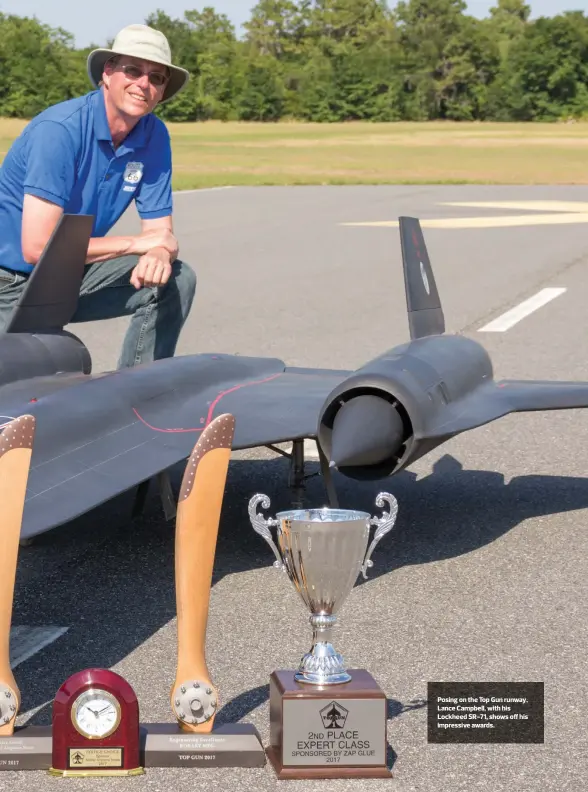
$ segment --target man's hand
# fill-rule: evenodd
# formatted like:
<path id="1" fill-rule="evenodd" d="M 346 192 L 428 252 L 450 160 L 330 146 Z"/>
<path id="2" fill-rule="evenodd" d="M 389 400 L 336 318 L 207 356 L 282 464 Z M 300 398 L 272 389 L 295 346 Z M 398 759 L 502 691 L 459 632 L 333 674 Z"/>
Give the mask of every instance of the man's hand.
<path id="1" fill-rule="evenodd" d="M 163 248 L 168 251 L 172 261 L 177 257 L 179 250 L 179 245 L 174 235 L 170 229 L 162 227 L 142 231 L 139 235 L 133 237 L 131 245 L 127 250 L 127 254 L 134 254 L 142 256 L 157 248 Z"/>
<path id="2" fill-rule="evenodd" d="M 169 251 L 164 246 L 151 249 L 140 258 L 131 275 L 130 282 L 137 290 L 143 287 L 153 287 L 162 286 L 167 283 L 172 272 L 171 259 Z"/>

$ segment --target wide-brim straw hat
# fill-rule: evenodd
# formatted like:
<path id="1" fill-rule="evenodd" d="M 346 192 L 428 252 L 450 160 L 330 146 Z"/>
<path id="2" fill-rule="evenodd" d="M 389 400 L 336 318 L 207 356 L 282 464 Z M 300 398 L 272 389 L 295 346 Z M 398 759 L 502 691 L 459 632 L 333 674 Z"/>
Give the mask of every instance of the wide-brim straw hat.
<path id="1" fill-rule="evenodd" d="M 161 32 L 142 24 L 136 24 L 125 27 L 117 34 L 111 49 L 103 48 L 95 49 L 88 55 L 87 64 L 88 75 L 96 88 L 100 84 L 106 62 L 115 55 L 125 55 L 143 59 L 164 65 L 170 70 L 170 77 L 162 98 L 161 102 L 166 102 L 184 88 L 188 81 L 190 76 L 188 71 L 172 64 L 170 47 L 167 39 Z"/>

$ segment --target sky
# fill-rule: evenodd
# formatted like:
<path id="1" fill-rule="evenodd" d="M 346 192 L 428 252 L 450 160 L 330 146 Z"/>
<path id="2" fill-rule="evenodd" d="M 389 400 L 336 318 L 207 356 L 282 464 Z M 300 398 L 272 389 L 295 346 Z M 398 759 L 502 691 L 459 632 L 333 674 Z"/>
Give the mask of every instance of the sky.
<path id="1" fill-rule="evenodd" d="M 95 44 L 102 47 L 116 35 L 117 31 L 128 24 L 143 23 L 148 15 L 161 7 L 173 19 L 182 19 L 185 10 L 199 10 L 210 5 L 219 13 L 224 13 L 236 27 L 238 34 L 242 33 L 241 25 L 250 18 L 251 8 L 256 4 L 256 0 L 126 0 L 99 0 L 93 3 L 80 2 L 76 4 L 69 0 L 0 0 L 0 13 L 31 17 L 36 16 L 39 21 L 54 27 L 61 27 L 73 34 L 76 48 Z M 551 16 L 567 10 L 581 10 L 588 14 L 588 0 L 527 0 L 532 10 L 532 17 Z M 489 8 L 495 4 L 495 0 L 468 0 L 468 13 L 481 18 L 487 16 Z M 395 0 L 389 0 L 389 6 L 395 6 Z"/>

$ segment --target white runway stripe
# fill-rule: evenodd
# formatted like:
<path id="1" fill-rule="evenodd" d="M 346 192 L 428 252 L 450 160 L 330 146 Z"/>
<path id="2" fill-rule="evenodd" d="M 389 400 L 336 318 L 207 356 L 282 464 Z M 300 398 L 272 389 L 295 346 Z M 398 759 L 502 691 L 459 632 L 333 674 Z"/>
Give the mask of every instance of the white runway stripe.
<path id="1" fill-rule="evenodd" d="M 545 288 L 533 296 L 503 314 L 478 330 L 478 332 L 504 332 L 538 309 L 565 292 L 567 288 Z"/>
<path id="2" fill-rule="evenodd" d="M 14 668 L 40 651 L 63 635 L 70 628 L 66 627 L 46 626 L 16 626 L 11 628 L 10 637 L 10 662 L 11 668 Z"/>

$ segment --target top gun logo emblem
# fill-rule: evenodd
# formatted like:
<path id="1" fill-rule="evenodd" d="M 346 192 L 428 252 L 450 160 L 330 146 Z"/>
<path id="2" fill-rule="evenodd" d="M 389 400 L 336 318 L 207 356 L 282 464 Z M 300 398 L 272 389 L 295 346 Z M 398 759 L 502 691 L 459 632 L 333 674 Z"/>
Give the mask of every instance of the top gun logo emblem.
<path id="1" fill-rule="evenodd" d="M 349 712 L 346 708 L 333 701 L 319 712 L 325 729 L 343 729 L 345 725 Z"/>

